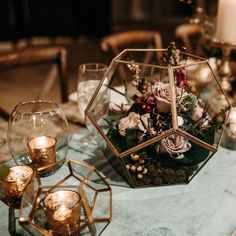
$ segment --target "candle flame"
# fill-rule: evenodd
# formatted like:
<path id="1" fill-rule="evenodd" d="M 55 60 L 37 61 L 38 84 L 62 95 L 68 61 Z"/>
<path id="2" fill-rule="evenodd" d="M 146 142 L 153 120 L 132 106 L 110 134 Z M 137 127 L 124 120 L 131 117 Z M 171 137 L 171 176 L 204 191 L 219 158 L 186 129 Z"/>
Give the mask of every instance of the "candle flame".
<path id="1" fill-rule="evenodd" d="M 59 221 L 63 221 L 67 218 L 71 216 L 71 210 L 63 205 L 62 205 L 54 212 L 54 216 L 53 214 L 55 220 Z"/>

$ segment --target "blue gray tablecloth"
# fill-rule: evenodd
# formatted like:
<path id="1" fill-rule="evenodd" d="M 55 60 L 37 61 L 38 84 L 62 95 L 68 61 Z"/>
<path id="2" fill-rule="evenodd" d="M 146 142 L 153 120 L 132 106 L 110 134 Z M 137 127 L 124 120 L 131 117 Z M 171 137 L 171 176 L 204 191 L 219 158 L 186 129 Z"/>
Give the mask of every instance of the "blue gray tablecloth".
<path id="1" fill-rule="evenodd" d="M 108 163 L 94 141 L 88 136 L 86 130 L 81 129 L 78 133 L 74 134 L 70 143 L 69 158 L 80 160 L 95 166 L 101 173 L 105 175 L 112 187 L 113 201 L 113 216 L 112 221 L 101 235 L 106 236 L 207 236 L 229 236 L 233 235 L 236 228 L 236 152 L 221 148 L 219 150 L 206 165 L 188 185 L 182 185 L 166 187 L 157 187 L 138 189 L 134 189 L 127 187 L 119 187 L 123 182 L 119 175 L 116 173 Z M 7 206 L 0 202 L 0 236 L 9 236 L 7 219 L 8 211 Z"/>

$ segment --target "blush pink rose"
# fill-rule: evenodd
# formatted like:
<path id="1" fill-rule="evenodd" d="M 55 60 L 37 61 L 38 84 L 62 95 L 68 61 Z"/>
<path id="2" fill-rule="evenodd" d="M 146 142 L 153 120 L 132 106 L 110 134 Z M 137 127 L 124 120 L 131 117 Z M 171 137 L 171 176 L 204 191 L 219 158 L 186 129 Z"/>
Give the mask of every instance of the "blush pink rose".
<path id="1" fill-rule="evenodd" d="M 203 108 L 199 106 L 197 106 L 194 111 L 194 113 L 192 117 L 193 120 L 196 121 L 197 121 L 202 117 L 203 113 Z"/>
<path id="2" fill-rule="evenodd" d="M 159 112 L 163 113 L 167 113 L 171 111 L 171 99 L 170 84 L 168 83 L 156 82 L 152 87 L 152 92 L 156 100 L 156 106 Z M 176 99 L 178 99 L 180 98 L 182 93 L 182 89 L 178 87 L 175 87 Z"/>
<path id="3" fill-rule="evenodd" d="M 191 145 L 188 140 L 184 137 L 177 134 L 173 134 L 168 137 L 161 140 L 161 142 L 159 152 L 162 153 L 168 153 L 172 156 L 176 157 L 187 151 L 191 148 Z"/>
<path id="4" fill-rule="evenodd" d="M 198 105 L 195 109 L 192 118 L 193 121 L 197 122 L 203 117 L 204 113 L 204 109 L 200 106 Z M 208 125 L 209 121 L 208 122 L 209 116 L 206 114 L 205 118 L 200 122 L 199 121 L 199 126 L 202 127 L 204 127 Z"/>

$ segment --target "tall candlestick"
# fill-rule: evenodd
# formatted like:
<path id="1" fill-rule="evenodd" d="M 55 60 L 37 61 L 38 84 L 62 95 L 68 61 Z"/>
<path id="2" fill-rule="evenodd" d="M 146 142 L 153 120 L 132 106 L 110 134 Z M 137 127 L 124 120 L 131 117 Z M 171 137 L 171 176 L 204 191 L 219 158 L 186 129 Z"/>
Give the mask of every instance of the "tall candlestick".
<path id="1" fill-rule="evenodd" d="M 31 157 L 32 165 L 34 168 L 38 168 L 48 166 L 46 165 L 54 164 L 56 161 L 56 139 L 52 137 L 46 136 L 40 136 L 32 139 L 28 142 L 29 152 Z"/>
<path id="2" fill-rule="evenodd" d="M 52 230 L 52 234 L 55 236 L 75 235 L 77 236 L 80 229 L 80 206 L 81 198 L 79 193 L 73 191 L 65 190 L 61 190 L 49 194 L 44 200 L 44 204 L 48 222 L 49 229 Z"/>
<path id="3" fill-rule="evenodd" d="M 236 32 L 235 28 L 236 14 L 236 1 L 234 0 L 219 0 L 217 17 L 216 30 L 215 36 L 217 40 L 218 40 L 225 43 L 229 43 L 231 44 L 236 43 Z"/>
<path id="4" fill-rule="evenodd" d="M 20 208 L 22 196 L 25 189 L 28 185 L 29 184 L 33 174 L 33 171 L 31 167 L 27 166 L 14 166 L 9 169 L 9 173 L 8 174 L 4 179 L 2 185 L 3 183 L 3 188 L 9 207 L 18 209 L 19 208 Z"/>

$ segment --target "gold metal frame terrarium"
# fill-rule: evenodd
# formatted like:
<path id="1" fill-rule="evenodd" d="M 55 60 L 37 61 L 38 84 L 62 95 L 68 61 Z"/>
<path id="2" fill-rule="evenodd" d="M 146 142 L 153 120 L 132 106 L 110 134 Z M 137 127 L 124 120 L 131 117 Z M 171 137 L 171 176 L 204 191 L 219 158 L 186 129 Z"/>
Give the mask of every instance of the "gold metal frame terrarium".
<path id="1" fill-rule="evenodd" d="M 113 59 L 103 79 L 94 94 L 85 112 L 87 126 L 110 162 L 132 187 L 156 186 L 188 183 L 208 161 L 218 149 L 227 117 L 230 105 L 211 67 L 206 59 L 179 51 L 173 44 L 166 49 L 126 49 Z M 104 104 L 103 109 L 99 109 L 103 100 L 103 96 L 110 92 L 110 101 L 109 105 Z"/>
<path id="2" fill-rule="evenodd" d="M 65 235 L 62 231 L 67 231 L 66 235 L 100 235 L 111 221 L 112 213 L 112 194 L 110 186 L 94 167 L 71 159 L 61 161 L 62 167 L 53 175 L 43 178 L 34 178 L 34 183 L 32 184 L 26 189 L 22 198 L 22 202 L 19 215 L 19 223 L 23 228 L 33 235 L 38 235 L 38 234 L 47 236 L 56 234 L 57 235 Z M 56 193 L 58 196 L 55 196 L 55 206 L 52 206 L 52 210 L 59 205 L 58 201 L 59 192 L 72 193 L 72 197 L 66 197 L 66 202 L 76 198 L 75 194 L 79 195 L 78 199 L 81 203 L 81 207 L 76 208 L 74 212 L 72 210 L 73 217 L 71 217 L 72 221 L 72 225 L 69 225 L 68 220 L 63 219 L 60 211 L 56 216 L 56 210 L 52 216 L 48 217 L 48 211 L 45 205 L 52 203 L 52 199 L 49 196 Z M 44 171 L 48 168 L 56 168 L 56 163 L 42 168 Z M 53 224 L 60 228 L 60 232 L 54 232 Z M 58 218 L 62 222 L 57 222 Z M 70 232 L 71 227 L 74 231 Z M 72 204 L 67 202 L 70 206 Z M 77 222 L 74 221 L 78 218 Z"/>

